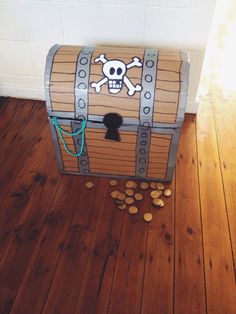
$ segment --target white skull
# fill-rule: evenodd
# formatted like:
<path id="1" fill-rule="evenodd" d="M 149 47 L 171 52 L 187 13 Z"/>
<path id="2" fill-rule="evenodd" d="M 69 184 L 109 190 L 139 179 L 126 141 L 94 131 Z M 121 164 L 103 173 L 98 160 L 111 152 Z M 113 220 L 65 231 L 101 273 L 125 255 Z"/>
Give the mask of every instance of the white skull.
<path id="1" fill-rule="evenodd" d="M 103 71 L 104 75 L 108 78 L 108 84 L 109 92 L 114 94 L 119 92 L 121 90 L 123 83 L 123 79 L 125 74 L 127 70 L 126 68 L 126 64 L 121 61 L 117 60 L 111 60 L 104 63 L 103 67 Z"/>

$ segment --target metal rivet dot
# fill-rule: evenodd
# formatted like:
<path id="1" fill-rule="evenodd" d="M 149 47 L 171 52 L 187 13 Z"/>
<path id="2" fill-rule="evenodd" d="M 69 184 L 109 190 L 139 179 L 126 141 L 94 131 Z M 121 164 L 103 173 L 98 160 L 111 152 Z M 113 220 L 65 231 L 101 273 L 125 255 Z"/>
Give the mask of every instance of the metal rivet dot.
<path id="1" fill-rule="evenodd" d="M 82 115 L 81 115 L 77 117 L 79 118 L 77 119 L 83 120 L 86 118 Z"/>
<path id="2" fill-rule="evenodd" d="M 144 158 L 139 158 L 139 163 L 144 164 L 146 163 L 146 159 Z"/>
<path id="3" fill-rule="evenodd" d="M 144 96 L 146 99 L 150 99 L 151 97 L 151 93 L 149 92 L 145 92 Z"/>
<path id="4" fill-rule="evenodd" d="M 86 107 L 86 103 L 83 99 L 79 99 L 78 104 L 79 108 L 84 109 Z"/>
<path id="5" fill-rule="evenodd" d="M 146 65 L 148 68 L 152 68 L 154 65 L 154 61 L 152 60 L 148 60 L 146 61 Z"/>
<path id="6" fill-rule="evenodd" d="M 143 132 L 142 134 L 141 132 L 141 137 L 143 138 L 147 138 L 147 133 Z"/>
<path id="7" fill-rule="evenodd" d="M 139 168 L 139 172 L 142 173 L 146 172 L 145 171 L 145 169 L 143 168 Z"/>
<path id="8" fill-rule="evenodd" d="M 90 53 L 90 51 L 88 50 L 82 50 L 82 53 L 85 55 L 89 55 Z"/>
<path id="9" fill-rule="evenodd" d="M 87 174 L 89 172 L 88 169 L 84 169 L 83 172 L 85 174 Z"/>
<path id="10" fill-rule="evenodd" d="M 84 57 L 82 57 L 79 62 L 80 62 L 81 65 L 86 65 L 88 62 L 88 58 Z"/>
<path id="11" fill-rule="evenodd" d="M 86 160 L 82 160 L 81 163 L 82 166 L 86 166 L 87 165 L 87 161 Z"/>
<path id="12" fill-rule="evenodd" d="M 140 151 L 141 154 L 145 154 L 146 152 L 147 151 L 143 148 L 141 148 Z"/>
<path id="13" fill-rule="evenodd" d="M 150 125 L 151 124 L 147 121 L 145 122 L 143 122 L 143 126 L 149 127 Z"/>
<path id="14" fill-rule="evenodd" d="M 145 81 L 148 82 L 152 82 L 152 76 L 148 74 L 146 75 L 145 76 Z"/>
<path id="15" fill-rule="evenodd" d="M 150 107 L 147 107 L 147 106 L 143 108 L 143 112 L 146 114 L 148 114 L 150 111 Z"/>
<path id="16" fill-rule="evenodd" d="M 139 145 L 144 146 L 148 143 L 144 140 L 139 143 L 141 144 Z"/>
<path id="17" fill-rule="evenodd" d="M 79 85 L 78 83 L 78 88 L 81 89 L 86 89 L 86 87 L 87 87 L 85 83 L 80 83 Z"/>
<path id="18" fill-rule="evenodd" d="M 86 72 L 84 70 L 80 70 L 78 74 L 79 77 L 81 78 L 85 78 L 86 76 Z"/>

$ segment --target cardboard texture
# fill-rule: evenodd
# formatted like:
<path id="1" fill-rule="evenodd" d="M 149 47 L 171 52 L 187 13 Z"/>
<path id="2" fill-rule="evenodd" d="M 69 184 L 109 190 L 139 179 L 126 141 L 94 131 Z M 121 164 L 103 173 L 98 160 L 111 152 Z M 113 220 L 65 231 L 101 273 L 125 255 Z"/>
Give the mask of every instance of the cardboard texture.
<path id="1" fill-rule="evenodd" d="M 45 80 L 46 102 L 53 139 L 56 151 L 59 169 L 64 173 L 83 174 L 135 178 L 151 180 L 171 181 L 174 169 L 180 128 L 184 119 L 188 83 L 189 63 L 187 52 L 137 48 L 61 46 L 55 45 L 50 50 L 47 57 L 45 73 Z M 80 129 L 82 120 L 87 120 L 87 125 L 85 131 L 83 153 L 76 157 L 69 154 L 68 149 L 75 155 L 79 152 L 81 147 L 83 134 L 75 134 Z M 71 136 L 64 134 L 62 140 L 58 131 L 52 121 L 52 117 L 57 117 L 58 125 L 64 130 L 77 135 Z"/>

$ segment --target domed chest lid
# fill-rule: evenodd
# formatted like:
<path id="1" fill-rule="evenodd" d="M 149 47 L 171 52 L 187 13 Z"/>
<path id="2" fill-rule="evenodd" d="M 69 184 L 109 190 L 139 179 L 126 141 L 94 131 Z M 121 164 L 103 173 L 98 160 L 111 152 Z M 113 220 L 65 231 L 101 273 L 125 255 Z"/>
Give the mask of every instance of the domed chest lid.
<path id="1" fill-rule="evenodd" d="M 45 84 L 47 109 L 50 116 L 74 119 L 83 119 L 103 123 L 105 115 L 113 113 L 121 116 L 124 125 L 139 125 L 155 127 L 178 127 L 182 125 L 185 109 L 187 94 L 189 66 L 188 54 L 184 52 L 152 49 L 112 47 L 98 47 L 64 46 L 54 45 L 48 53 L 45 72 Z"/>

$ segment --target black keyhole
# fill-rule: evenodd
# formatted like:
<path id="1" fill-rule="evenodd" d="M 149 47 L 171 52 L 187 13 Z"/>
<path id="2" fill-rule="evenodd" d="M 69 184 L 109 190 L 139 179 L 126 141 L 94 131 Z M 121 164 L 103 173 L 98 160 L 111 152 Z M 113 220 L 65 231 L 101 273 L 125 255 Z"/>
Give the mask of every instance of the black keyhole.
<path id="1" fill-rule="evenodd" d="M 120 136 L 118 130 L 118 128 L 122 125 L 123 121 L 122 116 L 116 113 L 109 113 L 105 115 L 103 121 L 104 124 L 107 128 L 107 132 L 105 136 L 106 139 L 114 140 L 116 141 L 120 141 Z"/>

